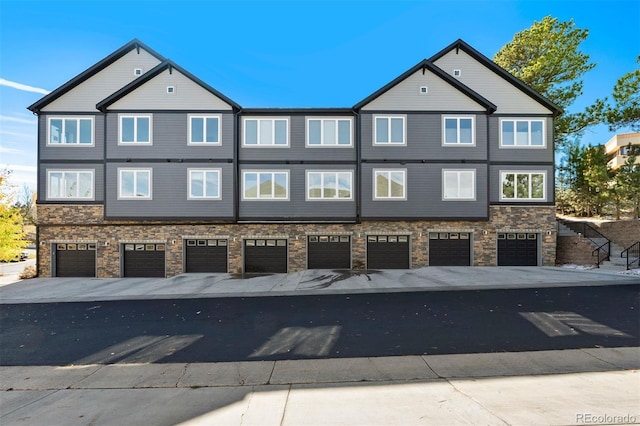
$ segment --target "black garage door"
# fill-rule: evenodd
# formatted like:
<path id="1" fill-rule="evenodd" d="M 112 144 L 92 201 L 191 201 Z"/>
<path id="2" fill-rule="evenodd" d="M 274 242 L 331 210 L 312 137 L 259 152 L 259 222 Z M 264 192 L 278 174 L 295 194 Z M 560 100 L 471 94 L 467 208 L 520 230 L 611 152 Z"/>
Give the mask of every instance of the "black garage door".
<path id="1" fill-rule="evenodd" d="M 429 266 L 471 266 L 471 241 L 469 233 L 459 232 L 429 232 Z"/>
<path id="2" fill-rule="evenodd" d="M 534 233 L 498 233 L 498 266 L 538 266 L 538 234 Z"/>
<path id="3" fill-rule="evenodd" d="M 123 277 L 165 277 L 165 244 L 134 243 L 136 244 L 124 244 Z"/>
<path id="4" fill-rule="evenodd" d="M 369 235 L 367 238 L 367 269 L 410 269 L 410 248 L 408 235 Z"/>
<path id="5" fill-rule="evenodd" d="M 308 236 L 308 269 L 351 269 L 351 248 L 349 236 L 328 236 L 318 235 L 318 236 Z"/>
<path id="6" fill-rule="evenodd" d="M 57 243 L 55 246 L 55 277 L 96 277 L 96 243 Z"/>
<path id="7" fill-rule="evenodd" d="M 185 242 L 186 247 L 185 272 L 189 273 L 220 272 L 228 272 L 228 266 L 227 257 L 228 249 L 228 241 L 225 239 L 187 239 Z"/>
<path id="8" fill-rule="evenodd" d="M 246 239 L 244 242 L 244 273 L 287 273 L 287 239 Z"/>

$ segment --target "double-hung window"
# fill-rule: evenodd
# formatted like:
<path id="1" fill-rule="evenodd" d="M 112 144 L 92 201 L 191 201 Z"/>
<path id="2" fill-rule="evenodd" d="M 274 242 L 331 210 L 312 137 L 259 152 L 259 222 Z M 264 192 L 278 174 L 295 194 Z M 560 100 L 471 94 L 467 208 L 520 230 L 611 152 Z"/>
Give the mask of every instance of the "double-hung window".
<path id="1" fill-rule="evenodd" d="M 517 148 L 521 147 L 542 148 L 546 147 L 546 141 L 544 127 L 544 120 L 540 119 L 502 119 L 500 122 L 501 133 L 500 131 L 500 146 L 503 148 Z"/>
<path id="2" fill-rule="evenodd" d="M 453 117 L 445 116 L 443 119 L 443 146 L 471 146 L 475 145 L 474 118 L 472 117 Z"/>
<path id="3" fill-rule="evenodd" d="M 289 145 L 288 132 L 288 118 L 246 118 L 243 120 L 244 126 L 244 132 L 243 145 L 251 147 L 286 147 Z"/>
<path id="4" fill-rule="evenodd" d="M 307 200 L 352 200 L 352 189 L 353 173 L 350 171 L 307 171 Z"/>
<path id="5" fill-rule="evenodd" d="M 47 145 L 73 146 L 90 146 L 94 145 L 93 126 L 94 121 L 93 117 L 50 117 L 48 120 L 48 134 Z"/>
<path id="6" fill-rule="evenodd" d="M 53 200 L 59 199 L 94 200 L 94 170 L 49 170 L 47 173 L 47 199 Z"/>
<path id="7" fill-rule="evenodd" d="M 307 118 L 307 146 L 312 147 L 348 147 L 352 146 L 352 118 Z"/>
<path id="8" fill-rule="evenodd" d="M 405 116 L 374 116 L 374 145 L 406 145 L 406 128 L 405 123 L 406 119 Z"/>
<path id="9" fill-rule="evenodd" d="M 189 177 L 188 181 L 189 191 L 189 199 L 221 199 L 221 194 L 220 190 L 221 184 L 220 173 L 220 169 L 190 169 L 188 172 Z"/>
<path id="10" fill-rule="evenodd" d="M 221 143 L 220 128 L 220 116 L 214 115 L 189 115 L 189 144 L 194 145 L 207 144 L 218 145 Z"/>
<path id="11" fill-rule="evenodd" d="M 118 199 L 152 199 L 152 169 L 118 169 L 118 176 L 119 180 L 118 187 Z"/>
<path id="12" fill-rule="evenodd" d="M 508 171 L 501 171 L 501 192 L 500 197 L 501 201 L 544 201 L 546 198 L 545 184 L 546 178 L 546 172 L 534 171 L 536 172 L 520 171 L 516 172 Z"/>
<path id="13" fill-rule="evenodd" d="M 475 177 L 476 171 L 474 170 L 442 170 L 443 190 L 443 200 L 447 200 L 466 201 L 475 200 L 476 196 L 475 181 Z"/>
<path id="14" fill-rule="evenodd" d="M 289 172 L 284 169 L 279 171 L 243 171 L 243 199 L 248 200 L 288 200 L 288 192 Z"/>
<path id="15" fill-rule="evenodd" d="M 374 189 L 374 200 L 406 200 L 406 170 L 402 169 L 373 169 Z"/>
<path id="16" fill-rule="evenodd" d="M 141 144 L 148 145 L 152 143 L 152 115 L 119 115 L 119 144 L 125 145 L 134 144 Z"/>

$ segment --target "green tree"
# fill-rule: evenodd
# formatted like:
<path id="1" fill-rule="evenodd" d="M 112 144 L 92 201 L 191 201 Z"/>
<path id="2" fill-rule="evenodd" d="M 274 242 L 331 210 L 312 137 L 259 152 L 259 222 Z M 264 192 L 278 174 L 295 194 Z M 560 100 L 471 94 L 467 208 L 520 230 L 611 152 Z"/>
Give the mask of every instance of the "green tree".
<path id="1" fill-rule="evenodd" d="M 587 39 L 589 30 L 576 28 L 572 19 L 566 22 L 547 16 L 527 29 L 515 34 L 514 39 L 502 47 L 494 57 L 496 63 L 539 93 L 563 109 L 562 113 L 555 119 L 555 142 L 558 149 L 565 147 L 571 139 L 581 135 L 587 127 L 602 122 L 606 102 L 599 100 L 581 112 L 570 113 L 566 111 L 582 93 L 583 85 L 582 76 L 597 65 L 590 62 L 590 57 L 579 49 L 581 43 Z"/>
<path id="2" fill-rule="evenodd" d="M 605 118 L 608 125 L 611 131 L 627 127 L 634 131 L 640 131 L 640 69 L 636 69 L 624 75 L 619 79 L 614 87 L 612 96 L 615 103 L 608 107 Z M 637 60 L 640 65 L 640 55 Z"/>
<path id="3" fill-rule="evenodd" d="M 9 261 L 15 259 L 21 252 L 27 243 L 24 239 L 24 231 L 22 217 L 20 210 L 9 203 L 12 197 L 12 188 L 9 182 L 9 178 L 11 173 L 7 168 L 0 171 L 0 261 Z"/>
<path id="4" fill-rule="evenodd" d="M 615 187 L 621 199 L 629 203 L 633 210 L 634 216 L 636 218 L 640 218 L 640 164 L 635 164 L 637 158 L 637 152 L 632 150 L 628 156 L 624 165 L 619 168 L 615 176 Z M 619 220 L 619 204 L 616 210 L 617 217 Z"/>

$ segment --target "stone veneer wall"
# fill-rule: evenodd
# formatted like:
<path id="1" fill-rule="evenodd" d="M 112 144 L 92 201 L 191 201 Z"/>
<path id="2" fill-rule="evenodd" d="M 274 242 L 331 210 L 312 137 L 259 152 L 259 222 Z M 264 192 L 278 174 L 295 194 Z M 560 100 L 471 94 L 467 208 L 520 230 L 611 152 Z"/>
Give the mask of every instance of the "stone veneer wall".
<path id="1" fill-rule="evenodd" d="M 181 274 L 183 270 L 183 237 L 229 238 L 229 272 L 242 273 L 242 239 L 253 237 L 283 237 L 289 240 L 289 272 L 306 269 L 306 236 L 310 234 L 347 234 L 352 236 L 352 267 L 359 270 L 365 267 L 366 234 L 410 234 L 412 243 L 411 266 L 415 268 L 428 266 L 429 251 L 428 236 L 429 231 L 458 232 L 473 232 L 473 266 L 492 266 L 497 264 L 497 232 L 517 232 L 540 233 L 542 266 L 554 266 L 556 259 L 556 237 L 555 214 L 553 206 L 490 206 L 490 221 L 368 221 L 358 224 L 316 224 L 312 223 L 290 224 L 228 224 L 202 221 L 198 222 L 114 220 L 103 220 L 103 205 L 38 205 L 39 238 L 40 242 L 38 257 L 40 276 L 51 276 L 51 242 L 97 242 L 97 277 L 120 277 L 120 258 L 119 247 L 121 242 L 166 242 L 166 276 Z"/>

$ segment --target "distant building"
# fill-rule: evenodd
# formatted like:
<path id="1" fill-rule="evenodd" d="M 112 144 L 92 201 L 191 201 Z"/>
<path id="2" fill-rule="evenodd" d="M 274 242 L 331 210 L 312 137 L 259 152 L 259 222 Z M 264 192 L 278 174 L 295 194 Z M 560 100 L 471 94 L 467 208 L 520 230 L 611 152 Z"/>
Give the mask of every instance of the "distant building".
<path id="1" fill-rule="evenodd" d="M 612 170 L 616 170 L 625 164 L 630 151 L 633 146 L 640 148 L 640 132 L 636 132 L 634 133 L 629 133 L 616 135 L 609 140 L 605 145 L 606 154 L 612 157 L 608 164 Z M 640 155 L 636 159 L 635 164 L 640 164 Z"/>

